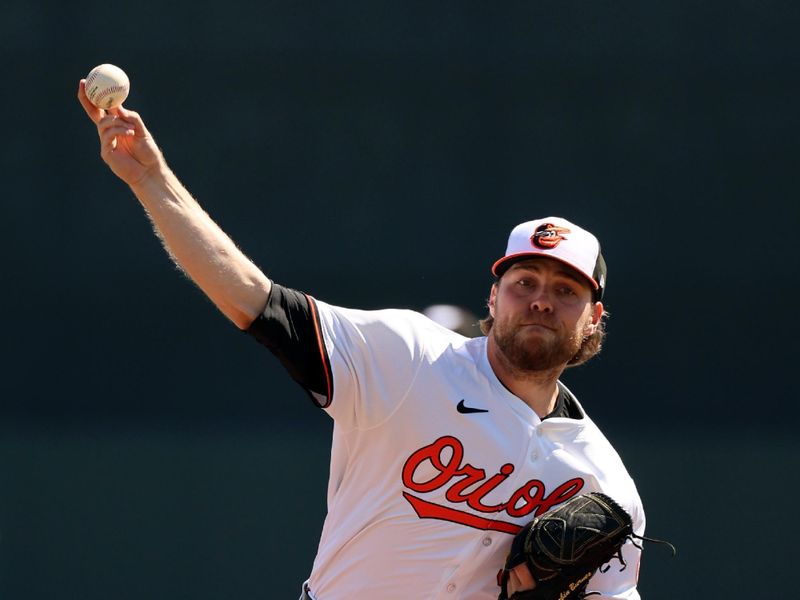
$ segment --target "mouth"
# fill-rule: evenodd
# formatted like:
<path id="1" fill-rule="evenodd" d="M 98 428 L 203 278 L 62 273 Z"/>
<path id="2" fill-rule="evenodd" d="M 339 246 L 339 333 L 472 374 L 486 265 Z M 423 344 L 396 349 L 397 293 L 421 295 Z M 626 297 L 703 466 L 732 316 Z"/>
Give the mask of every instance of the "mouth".
<path id="1" fill-rule="evenodd" d="M 535 329 L 542 329 L 550 331 L 554 331 L 555 329 L 551 327 L 544 324 L 538 323 L 530 323 L 526 324 L 522 324 L 521 327 L 523 327 Z"/>

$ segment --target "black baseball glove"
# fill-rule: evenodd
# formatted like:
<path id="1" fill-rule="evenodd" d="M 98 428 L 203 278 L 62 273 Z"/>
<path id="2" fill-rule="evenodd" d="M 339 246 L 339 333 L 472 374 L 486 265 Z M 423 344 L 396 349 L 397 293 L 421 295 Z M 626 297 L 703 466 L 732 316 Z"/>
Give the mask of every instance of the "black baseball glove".
<path id="1" fill-rule="evenodd" d="M 498 582 L 502 589 L 498 600 L 577 600 L 585 598 L 588 581 L 596 570 L 616 557 L 625 568 L 620 548 L 627 539 L 640 538 L 633 533 L 631 516 L 610 497 L 601 493 L 592 492 L 574 497 L 556 509 L 536 518 L 525 526 L 515 537 L 503 570 L 499 573 Z M 506 591 L 510 570 L 525 562 L 536 582 L 535 589 L 515 593 L 509 598 Z"/>

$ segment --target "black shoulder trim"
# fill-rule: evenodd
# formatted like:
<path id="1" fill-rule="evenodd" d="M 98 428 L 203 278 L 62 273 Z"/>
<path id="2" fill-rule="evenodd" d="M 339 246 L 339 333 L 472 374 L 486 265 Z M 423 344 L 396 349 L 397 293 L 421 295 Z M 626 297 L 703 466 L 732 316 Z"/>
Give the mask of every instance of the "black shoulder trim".
<path id="1" fill-rule="evenodd" d="M 274 354 L 285 368 L 292 378 L 306 390 L 315 404 L 324 408 L 330 404 L 333 391 L 331 368 L 323 340 L 315 300 L 303 293 L 273 283 L 265 309 L 246 331 Z"/>
<path id="2" fill-rule="evenodd" d="M 315 332 L 316 340 L 323 371 L 325 376 L 325 399 L 323 403 L 319 402 L 318 398 L 312 394 L 312 400 L 321 408 L 327 408 L 331 404 L 333 396 L 333 376 L 330 361 L 324 340 L 317 307 L 314 298 L 306 294 L 306 298 L 310 308 Z"/>

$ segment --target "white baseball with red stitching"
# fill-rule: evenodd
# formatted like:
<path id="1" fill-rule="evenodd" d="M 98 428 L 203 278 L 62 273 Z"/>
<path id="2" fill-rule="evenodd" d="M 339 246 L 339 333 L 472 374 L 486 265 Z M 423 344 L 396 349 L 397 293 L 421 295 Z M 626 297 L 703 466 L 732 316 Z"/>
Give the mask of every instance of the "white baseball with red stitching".
<path id="1" fill-rule="evenodd" d="M 108 110 L 119 106 L 127 98 L 130 88 L 129 78 L 123 70 L 113 64 L 101 64 L 92 69 L 86 78 L 85 90 L 88 98 L 96 107 Z"/>

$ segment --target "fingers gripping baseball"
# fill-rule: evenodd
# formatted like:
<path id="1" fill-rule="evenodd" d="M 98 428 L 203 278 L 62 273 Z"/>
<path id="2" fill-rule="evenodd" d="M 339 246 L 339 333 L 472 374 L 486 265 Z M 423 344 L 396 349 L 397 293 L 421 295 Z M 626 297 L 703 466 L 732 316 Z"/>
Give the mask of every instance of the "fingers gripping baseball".
<path id="1" fill-rule="evenodd" d="M 157 169 L 162 160 L 160 152 L 155 142 L 138 113 L 126 109 L 121 106 L 107 111 L 96 107 L 88 100 L 85 90 L 85 81 L 81 80 L 78 91 L 78 98 L 91 120 L 96 124 L 100 142 L 100 153 L 102 158 L 116 175 L 130 185 L 141 182 L 147 175 Z"/>

